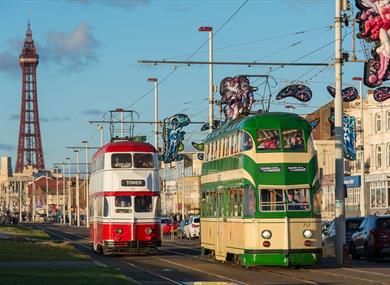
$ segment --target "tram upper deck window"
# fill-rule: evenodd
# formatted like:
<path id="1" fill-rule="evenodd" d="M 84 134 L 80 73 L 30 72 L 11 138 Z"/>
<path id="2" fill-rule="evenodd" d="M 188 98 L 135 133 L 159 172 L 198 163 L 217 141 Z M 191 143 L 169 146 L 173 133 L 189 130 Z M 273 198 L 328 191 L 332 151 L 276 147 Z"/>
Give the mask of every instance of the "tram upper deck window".
<path id="1" fill-rule="evenodd" d="M 258 130 L 258 150 L 279 150 L 280 148 L 280 131 L 275 129 L 268 129 L 266 130 Z"/>
<path id="2" fill-rule="evenodd" d="M 132 166 L 132 155 L 128 153 L 113 153 L 111 157 L 111 167 L 114 168 L 131 168 Z"/>
<path id="3" fill-rule="evenodd" d="M 310 202 L 309 204 L 310 198 L 310 193 L 309 189 L 290 189 L 286 191 L 285 191 L 288 208 L 289 211 L 303 211 L 310 210 Z"/>
<path id="4" fill-rule="evenodd" d="M 152 154 L 148 153 L 134 153 L 134 167 L 137 168 L 152 168 L 154 167 L 154 163 Z"/>
<path id="5" fill-rule="evenodd" d="M 242 138 L 240 146 L 241 151 L 246 151 L 252 149 L 253 145 L 253 141 L 250 135 L 246 132 L 242 132 L 242 134 L 241 138 Z"/>
<path id="6" fill-rule="evenodd" d="M 131 207 L 131 196 L 116 196 L 115 199 L 115 205 L 116 209 L 115 212 L 118 213 L 131 213 L 131 209 L 127 209 Z"/>
<path id="7" fill-rule="evenodd" d="M 288 150 L 297 151 L 304 151 L 305 148 L 304 143 L 304 139 L 302 134 L 302 130 L 296 129 L 290 129 L 288 130 L 283 130 L 283 143 L 284 149 Z"/>
<path id="8" fill-rule="evenodd" d="M 152 207 L 153 209 L 152 202 L 152 197 L 150 196 L 136 196 L 135 199 L 135 212 L 152 212 Z"/>

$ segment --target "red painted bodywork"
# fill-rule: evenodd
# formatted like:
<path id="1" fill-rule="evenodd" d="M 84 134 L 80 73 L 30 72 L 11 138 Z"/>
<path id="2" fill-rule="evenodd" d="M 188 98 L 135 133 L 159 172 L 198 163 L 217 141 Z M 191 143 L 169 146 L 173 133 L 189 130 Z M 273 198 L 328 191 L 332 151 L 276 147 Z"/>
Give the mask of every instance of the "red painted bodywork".
<path id="1" fill-rule="evenodd" d="M 98 244 L 103 245 L 104 241 L 125 242 L 131 242 L 135 241 L 142 242 L 159 241 L 161 240 L 160 225 L 157 223 L 134 224 L 130 223 L 129 224 L 117 223 L 107 223 L 97 222 L 96 227 L 96 234 L 94 242 Z M 91 242 L 94 235 L 94 227 L 92 223 L 90 226 L 90 232 Z M 147 235 L 146 229 L 151 228 L 151 233 Z M 117 233 L 120 228 L 122 231 L 121 233 Z"/>
<path id="2" fill-rule="evenodd" d="M 125 141 L 121 142 L 117 142 L 109 143 L 105 145 L 96 152 L 93 158 L 94 159 L 97 157 L 106 153 L 129 152 L 139 152 L 154 153 L 157 151 L 156 150 L 151 144 L 147 143 L 136 142 L 130 141 Z"/>

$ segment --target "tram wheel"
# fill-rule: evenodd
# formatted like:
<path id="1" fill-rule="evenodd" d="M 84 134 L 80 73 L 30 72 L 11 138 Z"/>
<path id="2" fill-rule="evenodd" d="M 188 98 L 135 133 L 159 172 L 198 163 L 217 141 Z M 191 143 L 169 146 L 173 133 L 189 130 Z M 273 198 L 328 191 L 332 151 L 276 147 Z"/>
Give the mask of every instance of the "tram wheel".
<path id="1" fill-rule="evenodd" d="M 238 254 L 234 254 L 233 257 L 233 263 L 236 265 L 241 265 L 241 263 L 240 258 Z"/>

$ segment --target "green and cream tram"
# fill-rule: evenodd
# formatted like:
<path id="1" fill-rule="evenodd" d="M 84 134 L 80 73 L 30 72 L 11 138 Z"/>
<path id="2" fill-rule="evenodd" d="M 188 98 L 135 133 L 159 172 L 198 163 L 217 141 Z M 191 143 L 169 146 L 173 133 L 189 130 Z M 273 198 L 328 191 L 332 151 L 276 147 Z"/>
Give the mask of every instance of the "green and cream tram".
<path id="1" fill-rule="evenodd" d="M 258 114 L 230 121 L 207 136 L 205 143 L 205 159 L 202 165 L 201 190 L 201 241 L 202 253 L 218 260 L 235 262 L 245 266 L 266 265 L 297 266 L 315 264 L 321 262 L 322 256 L 321 225 L 321 189 L 317 158 L 311 135 L 312 127 L 305 119 L 296 114 L 271 112 Z"/>

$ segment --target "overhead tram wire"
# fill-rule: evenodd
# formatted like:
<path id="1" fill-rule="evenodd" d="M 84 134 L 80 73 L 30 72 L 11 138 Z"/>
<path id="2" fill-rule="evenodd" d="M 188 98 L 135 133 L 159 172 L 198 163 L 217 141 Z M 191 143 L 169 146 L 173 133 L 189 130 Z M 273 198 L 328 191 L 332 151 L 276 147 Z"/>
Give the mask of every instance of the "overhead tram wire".
<path id="1" fill-rule="evenodd" d="M 212 50 L 217 51 L 223 50 L 250 45 L 255 43 L 273 40 L 276 39 L 285 38 L 289 36 L 298 35 L 311 32 L 320 30 L 333 28 L 333 26 L 324 26 L 317 28 L 316 28 L 309 30 L 299 31 L 282 35 L 265 38 L 246 42 L 235 44 L 229 45 L 224 47 L 216 48 Z M 189 55 L 187 54 L 183 54 L 181 55 L 165 58 L 163 59 L 165 60 L 170 60 L 180 58 L 187 56 Z M 205 53 L 209 51 L 207 51 L 201 51 L 197 53 Z"/>
<path id="2" fill-rule="evenodd" d="M 250 0 L 245 0 L 243 4 L 222 24 L 222 26 L 217 29 L 213 35 L 214 38 L 238 13 L 248 2 Z M 160 85 L 164 82 L 176 72 L 181 66 L 178 67 L 175 65 L 172 71 L 166 75 L 163 79 L 159 80 L 159 85 Z M 154 91 L 154 87 L 150 89 L 144 94 L 134 102 L 127 107 L 127 109 L 133 106 L 147 96 L 150 92 Z M 203 44 L 192 53 L 186 60 L 186 61 L 190 59 L 195 55 L 207 44 L 208 44 L 209 40 L 206 40 Z"/>

